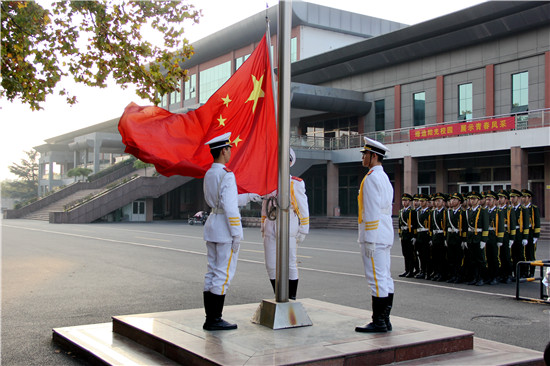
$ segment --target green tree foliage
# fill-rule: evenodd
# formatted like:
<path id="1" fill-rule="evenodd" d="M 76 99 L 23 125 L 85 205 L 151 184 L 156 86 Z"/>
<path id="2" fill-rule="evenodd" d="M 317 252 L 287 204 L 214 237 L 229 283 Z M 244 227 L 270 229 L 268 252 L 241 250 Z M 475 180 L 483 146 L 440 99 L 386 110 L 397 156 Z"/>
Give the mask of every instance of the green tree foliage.
<path id="1" fill-rule="evenodd" d="M 155 165 L 148 163 L 146 163 L 138 159 L 133 163 L 133 167 L 136 169 L 144 169 L 145 171 L 145 175 L 147 175 L 147 167 L 152 167 Z"/>
<path id="2" fill-rule="evenodd" d="M 39 167 L 37 159 L 39 154 L 36 150 L 24 151 L 26 158 L 20 160 L 20 164 L 14 163 L 9 166 L 9 171 L 19 178 L 16 180 L 3 180 L 1 186 L 2 196 L 17 199 L 24 201 L 34 198 L 38 195 L 38 181 Z"/>
<path id="3" fill-rule="evenodd" d="M 72 76 L 76 82 L 91 86 L 106 87 L 106 80 L 110 76 L 124 89 L 130 84 L 135 85 L 139 96 L 156 104 L 160 102 L 159 96 L 179 89 L 180 81 L 187 77 L 187 71 L 181 68 L 181 63 L 193 54 L 192 48 L 183 36 L 183 21 L 187 20 L 197 23 L 201 14 L 185 1 L 122 1 L 118 0 L 76 1 L 63 0 L 52 3 L 50 7 L 44 7 L 33 1 L 1 1 L 1 74 L 2 78 L 0 95 L 11 101 L 19 99 L 33 110 L 42 109 L 41 103 L 45 101 L 46 96 L 55 92 L 55 87 L 63 77 Z M 145 28 L 163 35 L 164 47 L 155 46 L 143 38 Z M 77 103 L 76 96 L 71 96 L 67 90 L 61 89 L 58 94 L 66 96 L 68 104 Z"/>
<path id="4" fill-rule="evenodd" d="M 76 177 L 81 177 L 79 176 L 86 177 L 92 173 L 94 171 L 93 170 L 88 168 L 76 167 L 78 168 L 69 169 L 71 170 L 67 171 L 67 176 L 70 177 L 75 177 L 75 181 L 76 181 Z"/>

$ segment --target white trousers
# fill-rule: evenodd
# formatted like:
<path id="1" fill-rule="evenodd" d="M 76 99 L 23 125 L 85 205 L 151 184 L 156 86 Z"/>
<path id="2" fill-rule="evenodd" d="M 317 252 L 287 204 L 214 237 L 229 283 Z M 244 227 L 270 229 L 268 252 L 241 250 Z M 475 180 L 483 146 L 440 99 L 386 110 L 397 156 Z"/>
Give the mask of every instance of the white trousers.
<path id="1" fill-rule="evenodd" d="M 237 268 L 238 252 L 234 253 L 232 250 L 232 243 L 220 243 L 206 242 L 207 250 L 207 270 L 204 281 L 204 291 L 209 291 L 214 294 L 219 295 L 225 295 Z"/>
<path id="2" fill-rule="evenodd" d="M 264 247 L 265 263 L 267 272 L 270 279 L 276 279 L 276 241 L 275 230 L 265 230 L 264 241 Z M 289 239 L 289 280 L 294 280 L 298 279 L 297 258 L 297 250 L 296 237 L 290 236 Z"/>
<path id="3" fill-rule="evenodd" d="M 394 293 L 394 283 L 391 274 L 390 268 L 391 262 L 390 255 L 391 245 L 380 244 L 376 244 L 376 249 L 372 258 L 368 258 L 365 254 L 365 244 L 359 243 L 363 261 L 366 278 L 371 289 L 372 296 L 379 297 L 387 297 L 389 293 Z"/>

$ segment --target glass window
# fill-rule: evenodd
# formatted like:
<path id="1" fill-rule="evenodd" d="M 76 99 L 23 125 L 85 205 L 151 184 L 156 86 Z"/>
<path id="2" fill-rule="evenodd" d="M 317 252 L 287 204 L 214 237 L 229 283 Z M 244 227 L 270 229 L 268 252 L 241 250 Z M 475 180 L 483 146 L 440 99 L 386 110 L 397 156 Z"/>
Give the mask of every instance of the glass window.
<path id="1" fill-rule="evenodd" d="M 425 92 L 422 92 L 418 93 L 414 93 L 413 96 L 413 120 L 414 126 L 426 125 L 425 124 Z"/>
<path id="2" fill-rule="evenodd" d="M 472 86 L 472 82 L 467 84 L 463 84 L 458 86 L 459 90 L 458 91 L 458 104 L 459 102 L 458 111 L 458 120 L 470 120 L 472 117 L 473 106 L 472 105 L 473 101 Z"/>
<path id="3" fill-rule="evenodd" d="M 184 90 L 184 99 L 187 100 L 196 98 L 196 74 L 194 74 L 190 76 L 188 81 L 186 83 L 185 81 Z"/>
<path id="4" fill-rule="evenodd" d="M 377 100 L 379 101 L 375 101 L 375 130 L 377 131 L 381 131 L 385 130 L 385 100 Z"/>
<path id="5" fill-rule="evenodd" d="M 290 53 L 291 62 L 293 62 L 297 61 L 297 38 L 295 37 L 293 38 L 291 38 L 290 50 L 291 55 Z"/>
<path id="6" fill-rule="evenodd" d="M 200 72 L 199 81 L 199 103 L 205 103 L 212 96 L 214 92 L 218 89 L 230 78 L 231 74 L 231 60 L 224 63 L 206 70 Z"/>
<path id="7" fill-rule="evenodd" d="M 242 64 L 247 60 L 250 55 L 251 54 L 247 54 L 247 55 L 240 57 L 236 58 L 235 61 L 235 70 L 239 69 Z"/>
<path id="8" fill-rule="evenodd" d="M 528 108 L 528 72 L 523 72 L 512 75 L 512 112 L 517 112 L 526 111 Z"/>

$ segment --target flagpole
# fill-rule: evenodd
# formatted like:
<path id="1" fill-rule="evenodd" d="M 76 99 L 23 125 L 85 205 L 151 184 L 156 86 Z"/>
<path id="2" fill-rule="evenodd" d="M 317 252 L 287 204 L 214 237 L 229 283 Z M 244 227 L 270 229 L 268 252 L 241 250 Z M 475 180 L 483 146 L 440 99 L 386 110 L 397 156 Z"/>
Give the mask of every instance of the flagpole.
<path id="1" fill-rule="evenodd" d="M 278 123 L 278 164 L 279 168 L 278 191 L 277 230 L 278 230 L 277 243 L 276 280 L 275 293 L 277 302 L 288 302 L 289 256 L 289 219 L 290 197 L 290 167 L 289 163 L 290 147 L 290 82 L 291 78 L 290 59 L 290 46 L 292 11 L 292 0 L 279 0 L 278 36 L 278 109 L 277 119 Z"/>

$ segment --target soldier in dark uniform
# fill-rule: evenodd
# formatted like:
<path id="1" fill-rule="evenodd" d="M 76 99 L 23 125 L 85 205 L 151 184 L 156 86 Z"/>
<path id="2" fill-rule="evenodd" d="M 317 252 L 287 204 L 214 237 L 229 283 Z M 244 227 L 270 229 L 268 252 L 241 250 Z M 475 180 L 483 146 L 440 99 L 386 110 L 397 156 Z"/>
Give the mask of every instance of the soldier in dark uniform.
<path id="1" fill-rule="evenodd" d="M 416 274 L 415 269 L 419 266 L 414 262 L 417 262 L 414 247 L 417 223 L 416 212 L 411 205 L 413 198 L 410 194 L 404 193 L 402 196 L 402 203 L 403 207 L 399 213 L 399 219 L 398 232 L 401 240 L 402 252 L 405 263 L 405 272 L 399 275 L 399 277 L 412 277 Z"/>
<path id="2" fill-rule="evenodd" d="M 497 194 L 499 198 L 499 210 L 503 211 L 504 223 L 504 229 L 503 244 L 500 250 L 500 282 L 508 284 L 512 282 L 512 269 L 511 250 L 516 234 L 515 224 L 517 221 L 515 216 L 515 212 L 509 204 L 509 193 L 502 188 Z"/>
<path id="3" fill-rule="evenodd" d="M 529 211 L 521 205 L 521 192 L 513 188 L 510 192 L 510 199 L 515 215 L 516 221 L 515 223 L 516 233 L 512 247 L 512 251 L 513 271 L 515 276 L 526 277 L 525 269 L 520 269 L 520 273 L 517 273 L 517 263 L 521 261 L 525 261 L 525 247 L 528 243 L 529 227 Z"/>
<path id="4" fill-rule="evenodd" d="M 504 227 L 505 220 L 502 211 L 498 209 L 496 204 L 498 199 L 497 194 L 493 191 L 486 191 L 486 201 L 489 220 L 488 237 L 486 245 L 486 254 L 488 269 L 487 283 L 494 285 L 498 283 L 498 277 L 500 270 L 500 249 L 503 245 Z"/>
<path id="5" fill-rule="evenodd" d="M 450 208 L 446 211 L 447 219 L 447 258 L 450 278 L 446 282 L 453 283 L 457 283 L 460 281 L 461 271 L 461 267 L 464 256 L 462 245 L 463 237 L 462 238 L 464 223 L 464 212 L 461 207 L 461 205 L 464 199 L 460 193 L 454 193 L 450 198 Z"/>
<path id="6" fill-rule="evenodd" d="M 525 255 L 527 261 L 534 261 L 536 258 L 536 247 L 538 239 L 540 235 L 540 212 L 538 206 L 532 204 L 531 200 L 533 195 L 531 191 L 527 189 L 522 189 L 522 203 L 525 208 L 529 213 L 529 233 L 527 239 L 527 244 L 525 247 Z M 532 277 L 534 276 L 535 266 L 530 266 L 529 272 L 529 276 Z"/>
<path id="7" fill-rule="evenodd" d="M 488 237 L 488 231 L 489 223 L 487 211 L 481 207 L 479 203 L 482 196 L 478 192 L 472 191 L 469 196 L 471 206 L 466 212 L 466 219 L 468 232 L 467 235 L 467 247 L 471 255 L 473 267 L 473 280 L 467 283 L 471 285 L 481 286 L 485 284 L 483 278 L 486 276 L 487 266 L 485 254 L 485 248 Z"/>
<path id="8" fill-rule="evenodd" d="M 447 218 L 445 212 L 446 212 L 444 207 L 446 199 L 445 195 L 442 193 L 437 193 L 433 196 L 434 202 L 434 206 L 431 213 L 431 223 L 432 245 L 432 265 L 434 273 L 432 280 L 437 281 L 446 281 L 447 277 L 446 254 L 446 235 Z"/>
<path id="9" fill-rule="evenodd" d="M 430 211 L 427 205 L 428 197 L 426 194 L 419 194 L 420 209 L 417 212 L 417 239 L 415 244 L 415 248 L 418 254 L 420 261 L 420 272 L 414 278 L 426 279 L 428 275 L 429 258 L 430 232 Z"/>

